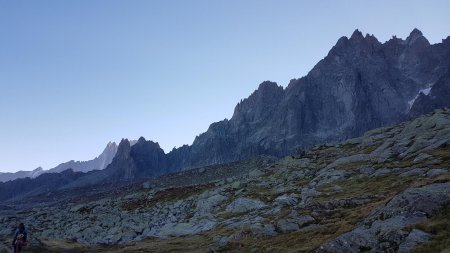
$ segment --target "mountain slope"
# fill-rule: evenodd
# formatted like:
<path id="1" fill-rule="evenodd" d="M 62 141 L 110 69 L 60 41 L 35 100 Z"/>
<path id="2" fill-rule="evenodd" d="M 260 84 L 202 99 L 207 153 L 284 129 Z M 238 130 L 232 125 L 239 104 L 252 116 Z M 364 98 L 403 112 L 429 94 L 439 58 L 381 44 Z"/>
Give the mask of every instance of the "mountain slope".
<path id="1" fill-rule="evenodd" d="M 54 191 L 68 184 L 85 175 L 85 173 L 79 172 L 75 172 L 70 169 L 57 173 L 45 173 L 40 175 L 35 178 L 21 178 L 10 181 L 4 182 L 0 182 L 0 201 L 4 201 L 8 200 L 12 201 L 16 201 L 28 196 L 33 196 Z"/>
<path id="2" fill-rule="evenodd" d="M 41 205 L 33 205 L 15 212 L 10 202 L 5 213 L 0 208 L 0 246 L 2 241 L 10 245 L 11 228 L 24 221 L 29 227 L 29 236 L 43 241 L 46 252 L 61 252 L 70 248 L 79 248 L 73 252 L 307 252 L 408 252 L 420 246 L 422 252 L 445 252 L 450 242 L 449 230 L 450 218 L 450 109 L 444 109 L 389 127 L 374 129 L 357 138 L 340 143 L 315 146 L 299 155 L 289 156 L 268 162 L 243 162 L 173 173 L 144 183 L 124 185 L 120 188 L 110 189 L 101 193 L 80 189 L 43 195 L 39 198 Z M 154 146 L 155 144 L 141 140 L 142 145 Z M 62 249 L 57 248 L 59 242 L 63 245 Z M 122 145 L 126 151 L 127 145 Z"/>

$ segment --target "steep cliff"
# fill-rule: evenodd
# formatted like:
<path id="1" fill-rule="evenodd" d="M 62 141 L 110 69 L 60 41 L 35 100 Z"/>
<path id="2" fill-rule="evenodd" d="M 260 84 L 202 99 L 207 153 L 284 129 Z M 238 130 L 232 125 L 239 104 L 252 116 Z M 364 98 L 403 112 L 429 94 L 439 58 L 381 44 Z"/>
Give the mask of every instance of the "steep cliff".
<path id="1" fill-rule="evenodd" d="M 255 92 L 237 105 L 232 118 L 212 124 L 207 131 L 196 138 L 192 145 L 172 150 L 168 155 L 171 170 L 194 167 L 225 162 L 247 158 L 258 155 L 268 155 L 281 156 L 315 144 L 339 141 L 357 136 L 368 130 L 382 126 L 394 124 L 407 118 L 450 105 L 449 58 L 450 43 L 448 38 L 441 43 L 431 45 L 419 30 L 414 29 L 405 41 L 395 37 L 384 43 L 379 42 L 373 35 L 364 35 L 357 29 L 350 38 L 342 37 L 324 58 L 304 77 L 292 80 L 285 89 L 270 81 L 263 82 Z M 424 96 L 423 91 L 431 87 L 431 96 Z"/>

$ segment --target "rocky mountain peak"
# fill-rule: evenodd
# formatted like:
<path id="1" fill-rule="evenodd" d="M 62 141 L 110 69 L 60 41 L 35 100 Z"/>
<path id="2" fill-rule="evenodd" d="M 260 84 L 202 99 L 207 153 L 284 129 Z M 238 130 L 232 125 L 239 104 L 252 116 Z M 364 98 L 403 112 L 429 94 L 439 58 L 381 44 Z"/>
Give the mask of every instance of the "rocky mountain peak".
<path id="1" fill-rule="evenodd" d="M 356 45 L 356 48 L 363 49 L 369 49 L 381 44 L 375 36 L 367 33 L 364 37 L 362 33 L 362 32 L 357 29 L 353 32 L 353 33 L 349 41 L 351 41 L 352 42 L 350 48 L 348 49 L 353 50 L 354 50 Z"/>
<path id="2" fill-rule="evenodd" d="M 261 99 L 264 97 L 271 96 L 281 92 L 283 92 L 283 87 L 278 85 L 276 82 L 268 81 L 264 81 L 259 85 L 258 89 L 253 92 L 248 98 L 244 100 L 256 100 Z"/>
<path id="3" fill-rule="evenodd" d="M 128 139 L 124 138 L 125 139 L 122 139 L 118 146 L 116 157 L 119 154 L 126 154 L 130 152 L 131 148 L 131 147 L 130 143 Z"/>
<path id="4" fill-rule="evenodd" d="M 268 81 L 264 81 L 259 85 L 258 89 L 253 92 L 250 96 L 239 103 L 235 108 L 232 120 L 233 118 L 235 121 L 248 120 L 257 117 L 265 117 L 270 111 L 263 108 L 271 108 L 278 104 L 282 97 L 283 97 L 284 91 L 283 87 L 278 85 L 276 82 Z"/>
<path id="5" fill-rule="evenodd" d="M 106 159 L 109 160 L 110 163 L 110 161 L 115 154 L 116 154 L 118 147 L 118 145 L 114 142 L 109 142 L 100 155 L 101 156 L 107 156 L 112 158 L 110 159 Z"/>
<path id="6" fill-rule="evenodd" d="M 366 34 L 365 39 L 368 43 L 370 43 L 375 44 L 380 42 L 378 40 L 373 34 L 369 35 L 371 34 Z"/>
<path id="7" fill-rule="evenodd" d="M 114 142 L 110 142 L 112 141 L 108 142 L 108 143 L 105 149 L 112 149 L 117 148 L 117 144 Z"/>
<path id="8" fill-rule="evenodd" d="M 30 177 L 33 178 L 37 177 L 38 176 L 44 172 L 44 169 L 41 167 L 37 167 L 39 168 L 34 169 L 31 173 Z"/>
<path id="9" fill-rule="evenodd" d="M 341 36 L 343 37 L 339 38 L 336 44 L 330 52 L 332 52 L 334 48 L 342 47 L 343 46 L 347 43 L 349 39 L 348 40 L 347 36 Z"/>
<path id="10" fill-rule="evenodd" d="M 423 34 L 419 29 L 415 28 L 411 31 L 411 32 L 407 39 L 420 37 L 424 35 Z"/>
<path id="11" fill-rule="evenodd" d="M 117 153 L 105 170 L 100 174 L 104 176 L 104 181 L 109 182 L 114 182 L 135 180 L 142 178 L 154 176 L 163 174 L 167 167 L 167 159 L 163 150 L 162 150 L 157 142 L 147 141 L 144 137 L 140 137 L 134 146 L 131 145 L 129 139 L 122 139 L 118 147 Z"/>
<path id="12" fill-rule="evenodd" d="M 430 44 L 427 39 L 423 36 L 422 32 L 416 28 L 415 28 L 406 39 L 405 42 L 405 44 L 410 46 L 415 44 L 419 44 L 423 47 L 429 46 Z"/>
<path id="13" fill-rule="evenodd" d="M 272 82 L 272 81 L 267 80 L 263 82 L 259 85 L 258 90 L 262 91 L 262 92 L 280 88 L 282 86 L 278 86 L 276 82 Z"/>
<path id="14" fill-rule="evenodd" d="M 364 39 L 364 37 L 361 31 L 358 30 L 360 29 L 356 29 L 352 34 L 350 38 L 350 40 L 359 41 L 365 40 Z"/>
<path id="15" fill-rule="evenodd" d="M 145 147 L 156 150 L 160 151 L 159 150 L 161 149 L 158 142 L 154 142 L 150 140 L 146 140 L 144 137 L 140 137 L 136 143 L 136 144 L 131 147 L 132 151 L 134 149 L 138 149 L 140 147 Z"/>
<path id="16" fill-rule="evenodd" d="M 382 45 L 378 40 L 373 34 L 367 34 L 363 36 L 362 32 L 357 29 L 353 33 L 349 39 L 345 36 L 341 37 L 336 43 L 334 47 L 329 51 L 328 56 L 334 57 L 336 56 L 340 57 L 357 56 L 361 54 L 355 52 L 373 52 L 377 48 Z"/>

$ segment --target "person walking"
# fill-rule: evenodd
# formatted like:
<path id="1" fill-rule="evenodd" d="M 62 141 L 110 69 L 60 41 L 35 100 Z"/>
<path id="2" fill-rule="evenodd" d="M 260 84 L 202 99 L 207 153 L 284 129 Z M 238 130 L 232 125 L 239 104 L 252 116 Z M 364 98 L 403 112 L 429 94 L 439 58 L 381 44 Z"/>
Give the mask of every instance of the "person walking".
<path id="1" fill-rule="evenodd" d="M 27 232 L 23 223 L 21 223 L 20 222 L 19 227 L 16 231 L 15 234 L 12 244 L 14 248 L 14 253 L 20 253 L 22 249 L 22 247 L 26 246 L 27 242 Z"/>

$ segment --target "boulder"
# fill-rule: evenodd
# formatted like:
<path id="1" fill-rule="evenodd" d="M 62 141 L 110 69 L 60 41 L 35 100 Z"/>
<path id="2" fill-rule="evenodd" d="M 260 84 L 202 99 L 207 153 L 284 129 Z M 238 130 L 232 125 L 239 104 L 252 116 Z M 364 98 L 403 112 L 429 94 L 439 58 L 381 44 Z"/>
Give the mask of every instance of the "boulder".
<path id="1" fill-rule="evenodd" d="M 398 253 L 405 253 L 410 252 L 419 244 L 425 243 L 429 241 L 431 237 L 431 235 L 430 234 L 418 229 L 413 229 L 405 239 L 399 246 Z"/>
<path id="2" fill-rule="evenodd" d="M 276 205 L 280 205 L 295 206 L 298 202 L 298 198 L 296 194 L 291 194 L 289 195 L 285 194 L 283 195 L 278 197 L 274 200 L 274 204 Z"/>
<path id="3" fill-rule="evenodd" d="M 331 183 L 335 181 L 347 178 L 352 174 L 350 171 L 343 170 L 339 170 L 327 168 L 323 168 L 325 169 L 320 170 L 316 176 L 312 181 L 316 183 L 316 186 L 319 186 Z"/>
<path id="4" fill-rule="evenodd" d="M 370 175 L 370 177 L 378 177 L 388 175 L 394 172 L 393 171 L 392 169 L 385 168 L 381 168 L 383 169 L 379 169 L 375 171 L 375 172 Z"/>
<path id="5" fill-rule="evenodd" d="M 417 168 L 401 173 L 400 176 L 402 177 L 419 176 L 423 176 L 425 174 L 425 170 L 421 168 Z"/>
<path id="6" fill-rule="evenodd" d="M 374 173 L 375 171 L 375 169 L 371 167 L 363 167 L 359 169 L 359 172 L 364 175 L 367 176 L 368 176 Z"/>
<path id="7" fill-rule="evenodd" d="M 339 158 L 330 164 L 326 167 L 328 169 L 335 168 L 339 166 L 341 166 L 345 164 L 357 162 L 361 162 L 370 161 L 372 157 L 370 154 L 357 154 L 355 155 L 344 157 Z"/>
<path id="8" fill-rule="evenodd" d="M 309 215 L 301 215 L 303 216 L 299 216 L 296 220 L 296 223 L 300 226 L 298 227 L 303 227 L 307 225 L 309 225 L 313 223 L 315 223 L 316 220 L 311 216 Z"/>
<path id="9" fill-rule="evenodd" d="M 253 224 L 262 223 L 264 219 L 260 216 L 241 215 L 243 216 L 240 216 L 234 217 L 223 222 L 222 221 L 222 225 L 223 225 L 230 228 L 245 229 L 249 229 L 252 225 Z"/>
<path id="10" fill-rule="evenodd" d="M 264 174 L 265 173 L 258 169 L 256 169 L 249 172 L 249 177 L 252 178 L 258 178 L 264 175 Z"/>
<path id="11" fill-rule="evenodd" d="M 230 203 L 226 208 L 226 212 L 237 213 L 242 212 L 246 212 L 254 210 L 257 210 L 268 207 L 265 203 L 261 201 L 256 199 L 244 198 L 239 198 Z"/>
<path id="12" fill-rule="evenodd" d="M 427 172 L 426 176 L 431 178 L 434 177 L 448 173 L 449 173 L 449 171 L 444 169 L 432 169 Z"/>
<path id="13" fill-rule="evenodd" d="M 271 224 L 254 223 L 249 226 L 249 228 L 252 234 L 256 236 L 274 236 L 278 234 L 275 230 L 274 226 Z"/>
<path id="14" fill-rule="evenodd" d="M 284 233 L 294 231 L 298 231 L 300 228 L 298 224 L 296 223 L 294 219 L 280 219 L 277 223 L 277 227 L 279 231 Z"/>
<path id="15" fill-rule="evenodd" d="M 228 198 L 220 194 L 216 194 L 214 195 L 204 199 L 199 199 L 196 206 L 195 215 L 193 216 L 203 216 L 212 214 L 216 207 L 222 203 Z"/>
<path id="16" fill-rule="evenodd" d="M 416 158 L 412 161 L 415 163 L 417 163 L 431 158 L 432 156 L 428 154 L 424 153 L 420 153 L 420 154 L 416 156 Z"/>

